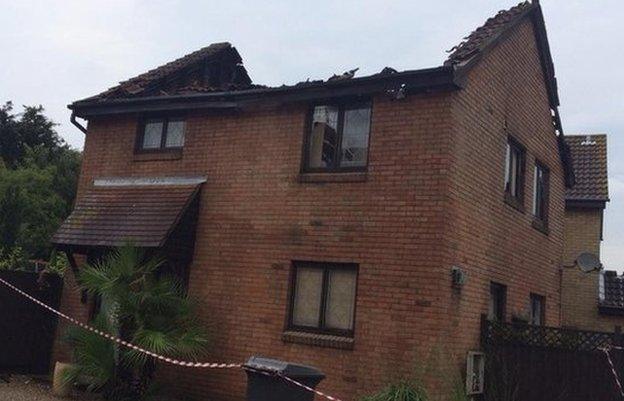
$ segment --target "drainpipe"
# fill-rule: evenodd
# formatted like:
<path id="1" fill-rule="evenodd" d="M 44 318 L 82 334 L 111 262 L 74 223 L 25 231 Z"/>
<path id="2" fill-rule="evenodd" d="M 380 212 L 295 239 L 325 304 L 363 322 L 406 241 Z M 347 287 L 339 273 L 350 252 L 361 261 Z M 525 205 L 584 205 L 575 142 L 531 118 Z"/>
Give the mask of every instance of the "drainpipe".
<path id="1" fill-rule="evenodd" d="M 70 122 L 75 126 L 82 132 L 86 135 L 87 133 L 87 129 L 76 120 L 76 116 L 73 110 L 70 118 Z"/>

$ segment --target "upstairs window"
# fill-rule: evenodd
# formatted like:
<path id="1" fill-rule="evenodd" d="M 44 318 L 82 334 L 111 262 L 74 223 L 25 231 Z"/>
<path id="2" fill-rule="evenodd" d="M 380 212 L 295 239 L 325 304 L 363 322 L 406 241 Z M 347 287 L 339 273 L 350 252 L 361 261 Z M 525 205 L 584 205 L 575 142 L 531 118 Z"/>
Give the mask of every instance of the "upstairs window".
<path id="1" fill-rule="evenodd" d="M 292 295 L 290 309 L 289 329 L 292 330 L 343 335 L 352 336 L 354 326 L 357 265 L 347 264 L 304 262 L 299 262 L 294 265 L 293 283 L 291 291 Z"/>
<path id="2" fill-rule="evenodd" d="M 549 170 L 542 164 L 536 161 L 534 170 L 533 195 L 533 215 L 536 221 L 540 222 L 544 226 L 547 222 L 548 213 L 549 175 Z"/>
<path id="3" fill-rule="evenodd" d="M 368 152 L 371 116 L 371 103 L 355 103 L 357 104 L 325 105 L 318 105 L 312 109 L 310 118 L 309 131 L 306 135 L 304 158 L 304 170 L 310 172 L 362 170 L 366 168 L 368 161 Z"/>
<path id="4" fill-rule="evenodd" d="M 504 322 L 505 320 L 506 299 L 507 293 L 507 286 L 497 283 L 493 282 L 490 285 L 490 297 L 488 315 L 488 319 L 494 321 Z"/>
<path id="5" fill-rule="evenodd" d="M 530 323 L 533 325 L 543 326 L 545 322 L 545 299 L 542 295 L 532 294 L 530 296 Z"/>
<path id="6" fill-rule="evenodd" d="M 149 151 L 175 149 L 180 149 L 184 146 L 185 126 L 184 120 L 177 118 L 151 118 L 145 120 L 141 127 L 138 142 L 138 150 Z"/>
<path id="7" fill-rule="evenodd" d="M 525 150 L 519 143 L 511 138 L 508 139 L 506 154 L 505 175 L 505 185 L 504 187 L 506 199 L 516 207 L 522 207 L 524 195 L 523 192 L 524 185 L 525 155 Z"/>

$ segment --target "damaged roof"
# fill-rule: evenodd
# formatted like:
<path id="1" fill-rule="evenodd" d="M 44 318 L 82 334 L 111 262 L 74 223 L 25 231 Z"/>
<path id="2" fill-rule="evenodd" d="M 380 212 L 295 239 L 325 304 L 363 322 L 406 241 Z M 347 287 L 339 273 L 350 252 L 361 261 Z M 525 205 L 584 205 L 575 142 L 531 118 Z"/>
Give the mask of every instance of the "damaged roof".
<path id="1" fill-rule="evenodd" d="M 116 86 L 82 101 L 103 101 L 124 98 L 134 98 L 150 96 L 169 96 L 179 94 L 213 92 L 252 88 L 250 77 L 242 64 L 242 58 L 236 49 L 228 42 L 222 43 L 215 43 L 120 83 Z"/>
<path id="2" fill-rule="evenodd" d="M 551 107 L 556 108 L 558 104 L 554 74 L 541 9 L 537 0 L 532 3 L 526 1 L 506 10 L 501 10 L 454 47 L 445 63 L 439 67 L 416 70 L 397 71 L 389 67 L 376 74 L 360 77 L 355 76 L 357 68 L 332 76 L 325 80 L 303 81 L 295 84 L 270 87 L 252 83 L 237 50 L 229 43 L 216 43 L 130 79 L 98 95 L 75 102 L 69 106 L 78 116 L 83 117 L 96 114 L 87 112 L 86 108 L 101 107 L 113 104 L 122 104 L 171 101 L 181 100 L 188 101 L 207 100 L 201 107 L 235 107 L 232 103 L 224 104 L 224 100 L 240 99 L 246 97 L 289 96 L 293 92 L 311 92 L 317 88 L 316 96 L 324 97 L 342 95 L 337 90 L 346 86 L 354 87 L 367 86 L 361 90 L 355 90 L 355 95 L 366 95 L 370 93 L 418 89 L 441 87 L 448 89 L 460 89 L 462 78 L 475 62 L 526 17 L 531 17 L 535 25 L 536 38 L 538 42 L 551 102 Z M 106 113 L 120 112 L 128 107 L 109 108 Z M 388 83 L 369 88 L 371 82 Z"/>
<path id="3" fill-rule="evenodd" d="M 572 163 L 575 174 L 575 184 L 566 190 L 566 202 L 602 202 L 602 206 L 609 200 L 607 162 L 607 139 L 605 134 L 598 135 L 569 135 L 565 136 L 565 141 L 569 148 L 572 160 Z"/>
<path id="4" fill-rule="evenodd" d="M 379 73 L 362 77 L 354 77 L 358 68 L 330 77 L 326 80 L 304 81 L 296 84 L 271 87 L 254 84 L 248 74 L 236 49 L 229 43 L 216 43 L 126 81 L 98 95 L 75 102 L 68 107 L 73 111 L 72 118 L 121 113 L 200 109 L 237 109 L 253 103 L 277 101 L 282 102 L 310 101 L 345 96 L 367 96 L 384 93 L 399 99 L 410 93 L 439 90 L 456 90 L 462 88 L 466 74 L 491 49 L 513 31 L 514 27 L 526 19 L 532 20 L 555 128 L 559 135 L 560 156 L 565 169 L 566 185 L 571 186 L 574 181 L 574 176 L 562 137 L 563 131 L 558 111 L 559 101 L 553 63 L 548 43 L 543 15 L 538 0 L 521 3 L 509 9 L 500 11 L 453 48 L 448 58 L 442 66 L 417 70 L 397 71 L 387 66 Z"/>
<path id="5" fill-rule="evenodd" d="M 468 36 L 462 42 L 451 49 L 450 54 L 445 64 L 449 64 L 456 65 L 466 63 L 485 49 L 494 40 L 507 30 L 511 26 L 532 10 L 533 6 L 530 2 L 523 2 L 507 10 L 501 10 L 494 16 L 488 19 L 483 25 L 479 27 Z"/>

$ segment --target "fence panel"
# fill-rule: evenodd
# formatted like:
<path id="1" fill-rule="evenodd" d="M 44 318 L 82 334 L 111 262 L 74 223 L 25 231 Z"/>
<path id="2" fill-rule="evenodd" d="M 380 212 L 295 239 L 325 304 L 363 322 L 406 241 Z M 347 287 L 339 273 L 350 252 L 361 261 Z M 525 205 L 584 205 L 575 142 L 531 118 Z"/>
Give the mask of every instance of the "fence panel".
<path id="1" fill-rule="evenodd" d="M 51 354 L 57 323 L 57 318 L 45 310 L 21 297 L 17 297 L 10 289 L 0 285 L 0 372 L 5 373 L 49 374 Z M 14 271 L 0 271 L 0 276 L 26 292 L 55 308 L 59 308 L 63 283 L 61 278 L 55 275 L 44 275 L 40 277 L 37 273 Z"/>
<path id="2" fill-rule="evenodd" d="M 486 379 L 486 400 L 509 401 L 623 401 L 603 349 L 611 345 L 617 345 L 621 343 L 619 334 L 613 333 L 574 330 L 509 323 L 485 322 L 482 335 L 483 344 L 487 354 Z M 624 351 L 613 350 L 611 353 L 618 375 L 624 374 Z"/>

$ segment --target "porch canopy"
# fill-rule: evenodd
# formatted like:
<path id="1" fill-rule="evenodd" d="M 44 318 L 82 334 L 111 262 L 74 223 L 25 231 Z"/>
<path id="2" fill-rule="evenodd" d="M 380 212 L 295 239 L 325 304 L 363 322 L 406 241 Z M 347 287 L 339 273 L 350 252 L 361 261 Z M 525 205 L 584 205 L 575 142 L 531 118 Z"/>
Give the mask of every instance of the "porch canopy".
<path id="1" fill-rule="evenodd" d="M 158 178 L 107 178 L 94 180 L 93 185 L 78 200 L 73 211 L 53 236 L 52 242 L 58 248 L 66 251 L 99 247 L 105 248 L 131 244 L 138 247 L 151 248 L 162 248 L 172 233 L 183 218 L 187 210 L 196 198 L 201 186 L 205 179 L 201 177 L 160 177 Z"/>

